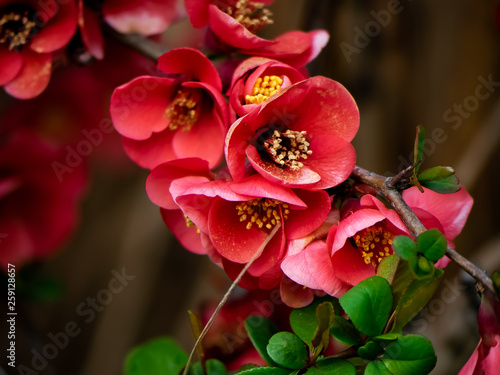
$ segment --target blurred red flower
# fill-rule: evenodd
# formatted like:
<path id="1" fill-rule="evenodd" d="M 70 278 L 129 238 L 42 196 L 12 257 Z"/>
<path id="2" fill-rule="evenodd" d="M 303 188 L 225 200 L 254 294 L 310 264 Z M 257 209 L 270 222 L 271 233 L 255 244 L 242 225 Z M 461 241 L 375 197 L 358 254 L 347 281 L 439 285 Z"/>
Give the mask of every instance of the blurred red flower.
<path id="1" fill-rule="evenodd" d="M 20 99 L 28 99 L 39 95 L 47 86 L 50 79 L 52 67 L 52 55 L 58 50 L 66 46 L 75 33 L 77 24 L 77 9 L 74 1 L 59 2 L 55 0 L 38 1 L 32 0 L 20 1 L 8 0 L 0 0 L 0 64 L 2 68 L 0 72 L 0 83 L 9 94 Z"/>
<path id="2" fill-rule="evenodd" d="M 67 153 L 62 149 L 53 147 L 27 131 L 20 131 L 6 137 L 0 147 L 0 220 L 1 242 L 0 263 L 6 269 L 8 262 L 19 267 L 28 262 L 40 260 L 53 254 L 68 238 L 75 228 L 78 220 L 78 205 L 83 193 L 86 180 L 85 170 L 82 164 L 60 181 L 52 167 L 52 163 L 63 160 Z"/>

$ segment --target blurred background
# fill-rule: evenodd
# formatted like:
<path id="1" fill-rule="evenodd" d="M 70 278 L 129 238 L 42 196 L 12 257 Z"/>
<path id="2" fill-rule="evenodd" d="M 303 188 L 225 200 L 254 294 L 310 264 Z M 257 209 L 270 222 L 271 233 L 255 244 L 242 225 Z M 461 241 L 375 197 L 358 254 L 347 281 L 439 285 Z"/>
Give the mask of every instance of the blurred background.
<path id="1" fill-rule="evenodd" d="M 341 82 L 352 93 L 360 109 L 361 127 L 354 141 L 358 165 L 381 174 L 392 175 L 409 165 L 417 124 L 425 127 L 428 139 L 423 168 L 438 165 L 454 166 L 461 182 L 476 201 L 463 232 L 455 241 L 457 250 L 487 270 L 500 269 L 500 197 L 498 193 L 500 152 L 500 36 L 497 22 L 497 1 L 447 0 L 440 1 L 422 0 L 343 1 L 327 0 L 276 0 L 271 7 L 275 22 L 263 35 L 269 39 L 292 29 L 309 30 L 323 28 L 329 31 L 331 40 L 316 60 L 308 67 L 311 75 L 323 75 Z M 30 270 L 25 283 L 39 286 L 36 295 L 18 301 L 19 314 L 17 326 L 17 363 L 30 366 L 34 350 L 40 351 L 57 334 L 66 330 L 77 332 L 43 367 L 41 374 L 121 375 L 124 358 L 132 347 L 158 336 L 172 335 L 186 351 L 190 351 L 193 341 L 186 310 L 199 310 L 202 302 L 219 300 L 229 285 L 227 277 L 205 257 L 184 250 L 163 224 L 157 207 L 149 201 L 144 189 L 147 173 L 129 161 L 122 151 L 118 134 L 111 130 L 82 162 L 88 166 L 89 176 L 77 231 L 56 255 Z M 100 120 L 108 118 L 109 97 L 114 87 L 148 71 L 153 64 L 109 43 L 106 48 L 117 71 L 112 77 L 102 77 L 102 63 L 96 63 L 91 73 L 82 73 L 81 68 L 56 69 L 48 90 L 37 99 L 20 102 L 2 93 L 0 105 L 2 126 L 8 126 L 7 121 L 40 122 L 44 132 L 62 134 L 73 142 L 75 148 L 84 137 L 81 128 L 96 129 Z M 473 282 L 451 263 L 445 274 L 446 279 L 429 306 L 419 317 L 421 323 L 413 330 L 431 339 L 437 352 L 438 364 L 432 375 L 456 375 L 477 345 L 476 311 L 477 303 Z M 194 31 L 184 18 L 167 30 L 161 40 L 170 48 L 202 42 L 200 33 Z M 56 85 L 74 81 L 72 93 L 57 94 Z M 119 63 L 124 57 L 134 60 L 134 69 L 127 70 Z M 97 118 L 86 117 L 95 105 L 101 109 Z M 98 90 L 85 85 L 93 79 L 99 82 Z M 121 274 L 121 288 L 109 282 Z M 89 108 L 77 113 L 83 102 Z"/>

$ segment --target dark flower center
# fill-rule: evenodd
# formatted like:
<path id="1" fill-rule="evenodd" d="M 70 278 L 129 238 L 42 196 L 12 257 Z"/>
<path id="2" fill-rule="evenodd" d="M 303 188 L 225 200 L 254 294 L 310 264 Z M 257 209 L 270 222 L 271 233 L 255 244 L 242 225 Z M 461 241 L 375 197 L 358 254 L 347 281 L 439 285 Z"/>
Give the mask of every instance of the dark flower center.
<path id="1" fill-rule="evenodd" d="M 253 34 L 255 34 L 261 30 L 266 26 L 273 23 L 272 16 L 272 12 L 265 8 L 263 3 L 251 1 L 252 0 L 237 0 L 236 2 L 232 1 L 233 5 L 229 5 L 225 7 L 220 7 L 221 10 L 229 15 Z"/>
<path id="2" fill-rule="evenodd" d="M 282 218 L 286 221 L 290 212 L 288 204 L 282 202 L 278 200 L 266 198 L 258 198 L 240 203 L 236 206 L 237 214 L 240 218 L 240 222 L 246 222 L 246 229 L 250 229 L 254 224 L 260 228 L 264 228 L 270 231 L 278 224 L 281 223 Z"/>
<path id="3" fill-rule="evenodd" d="M 304 167 L 303 161 L 307 159 L 313 152 L 309 149 L 310 143 L 306 137 L 307 131 L 297 131 L 288 129 L 284 130 L 278 130 L 275 128 L 271 128 L 264 132 L 258 137 L 256 146 L 260 156 L 267 161 L 275 163 L 278 167 L 285 168 L 289 168 L 294 171 Z"/>
<path id="4" fill-rule="evenodd" d="M 352 238 L 354 242 L 361 252 L 365 263 L 374 265 L 375 267 L 386 257 L 393 253 L 392 246 L 394 235 L 386 227 L 383 223 L 379 223 L 364 229 L 356 233 Z"/>
<path id="5" fill-rule="evenodd" d="M 170 130 L 175 130 L 181 127 L 182 131 L 189 131 L 198 120 L 201 110 L 201 105 L 203 97 L 203 94 L 201 90 L 197 88 L 187 88 L 181 87 L 174 95 L 165 113 L 165 117 L 171 120 L 169 127 Z"/>
<path id="6" fill-rule="evenodd" d="M 5 45 L 9 50 L 20 51 L 39 30 L 36 26 L 34 9 L 25 5 L 12 4 L 0 10 L 0 45 Z"/>

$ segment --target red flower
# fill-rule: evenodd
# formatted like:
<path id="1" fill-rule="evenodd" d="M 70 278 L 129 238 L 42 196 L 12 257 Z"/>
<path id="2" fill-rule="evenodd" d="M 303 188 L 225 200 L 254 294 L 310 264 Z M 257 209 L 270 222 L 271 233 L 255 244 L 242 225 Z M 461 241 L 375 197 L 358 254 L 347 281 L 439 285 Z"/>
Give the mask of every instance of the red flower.
<path id="1" fill-rule="evenodd" d="M 256 48 L 272 44 L 274 42 L 257 37 L 255 34 L 266 26 L 272 23 L 271 17 L 272 13 L 264 6 L 270 4 L 275 0 L 265 0 L 260 2 L 249 0 L 185 0 L 185 4 L 186 10 L 191 22 L 195 28 L 199 28 L 209 25 L 210 29 L 221 42 L 229 46 L 242 49 Z"/>
<path id="2" fill-rule="evenodd" d="M 162 218 L 167 226 L 185 248 L 190 251 L 200 254 L 213 254 L 213 246 L 207 233 L 207 229 L 200 223 L 198 227 L 193 220 L 185 215 L 174 200 L 170 191 L 170 187 L 173 181 L 180 179 L 191 181 L 198 183 L 201 181 L 211 181 L 214 177 L 209 170 L 207 161 L 197 158 L 185 158 L 176 160 L 161 164 L 153 169 L 146 180 L 146 190 L 148 195 L 152 202 L 161 207 Z M 191 215 L 197 223 L 198 215 Z M 217 259 L 213 258 L 215 263 L 220 263 Z M 204 231 L 200 231 L 200 227 L 204 227 Z M 204 216 L 209 215 L 207 210 Z"/>
<path id="3" fill-rule="evenodd" d="M 272 182 L 286 186 L 310 189 L 326 189 L 337 185 L 346 180 L 354 168 L 356 156 L 354 149 L 350 142 L 358 130 L 359 122 L 359 115 L 357 107 L 352 97 L 342 85 L 325 77 L 318 76 L 307 79 L 275 94 L 274 98 L 235 122 L 231 127 L 227 135 L 225 152 L 229 170 L 235 181 L 239 181 L 245 177 L 245 157 L 257 172 Z"/>
<path id="4" fill-rule="evenodd" d="M 0 239 L 1 243 L 0 262 L 2 267 L 7 268 L 8 263 L 14 264 L 19 267 L 32 260 L 40 260 L 52 254 L 65 241 L 75 228 L 77 221 L 77 207 L 82 194 L 85 182 L 85 178 L 82 167 L 76 168 L 61 181 L 57 177 L 51 165 L 56 161 L 65 159 L 66 152 L 52 148 L 30 133 L 24 132 L 17 132 L 11 136 L 0 146 Z"/>
<path id="5" fill-rule="evenodd" d="M 227 117 L 225 101 L 221 93 L 222 85 L 217 72 L 208 59 L 199 51 L 188 48 L 179 48 L 171 51 L 161 56 L 158 61 L 158 67 L 162 72 L 179 75 L 175 78 L 141 76 L 115 89 L 112 97 L 110 110 L 115 127 L 122 136 L 126 152 L 134 161 L 143 167 L 150 169 L 164 162 L 176 159 L 190 157 L 199 157 L 209 161 L 210 168 L 216 167 L 222 159 L 224 138 L 227 130 Z"/>
<path id="6" fill-rule="evenodd" d="M 229 98 L 231 121 L 236 120 L 236 116 L 241 117 L 245 115 L 278 92 L 283 89 L 306 78 L 303 74 L 296 69 L 288 65 L 275 60 L 258 57 L 252 57 L 244 61 L 238 66 L 233 74 L 231 86 L 228 92 Z"/>
<path id="7" fill-rule="evenodd" d="M 269 5 L 275 0 L 264 0 L 260 1 L 244 0 L 185 0 L 186 10 L 192 24 L 196 29 L 208 25 L 210 33 L 208 34 L 211 46 L 223 50 L 231 48 L 248 55 L 263 56 L 282 61 L 297 68 L 301 68 L 316 57 L 329 40 L 329 34 L 323 30 L 318 30 L 309 32 L 295 31 L 285 33 L 273 40 L 267 40 L 259 37 L 255 34 L 268 25 L 273 23 L 272 14 L 265 6 Z"/>
<path id="8" fill-rule="evenodd" d="M 52 53 L 66 45 L 70 40 L 76 31 L 77 17 L 76 4 L 72 1 L 66 1 L 61 4 L 55 0 L 40 1 L 28 0 L 21 2 L 10 0 L 0 0 L 0 63 L 2 67 L 0 75 L 0 83 L 9 94 L 20 99 L 33 98 L 42 92 L 47 86 L 51 76 L 52 58 Z"/>
<path id="9" fill-rule="evenodd" d="M 394 236 L 410 234 L 398 215 L 394 210 L 386 208 L 381 202 L 371 195 L 364 195 L 357 204 L 351 204 L 338 225 L 333 225 L 328 236 L 327 244 L 331 252 L 331 261 L 335 275 L 344 282 L 350 285 L 354 285 L 367 278 L 375 275 L 377 267 L 381 260 L 392 253 L 392 243 Z M 453 246 L 452 240 L 459 234 L 471 209 L 472 199 L 464 189 L 452 194 L 439 194 L 427 189 L 422 194 L 414 186 L 403 193 L 403 197 L 420 220 L 427 229 L 435 228 L 441 231 L 447 239 L 449 244 Z M 442 267 L 448 263 L 448 258 L 444 257 L 435 265 Z"/>
<path id="10" fill-rule="evenodd" d="M 301 237 L 317 228 L 326 219 L 331 203 L 327 193 L 322 191 L 293 190 L 273 184 L 257 174 L 237 183 L 232 181 L 212 180 L 204 176 L 192 176 L 173 180 L 168 188 L 168 182 L 157 179 L 149 181 L 148 192 L 154 201 L 166 206 L 170 204 L 166 201 L 161 202 L 155 197 L 166 196 L 160 189 L 168 189 L 175 203 L 181 208 L 183 213 L 200 232 L 209 234 L 211 241 L 222 261 L 225 269 L 231 277 L 238 267 L 248 262 L 267 238 L 274 227 L 281 222 L 282 226 L 249 269 L 249 277 L 261 277 L 264 273 L 277 271 L 271 279 L 262 283 L 269 288 L 277 285 L 281 277 L 279 264 L 284 254 L 286 241 Z"/>
<path id="11" fill-rule="evenodd" d="M 479 309 L 478 318 L 479 330 L 481 337 L 478 345 L 470 358 L 458 375 L 496 375 L 500 367 L 500 303 L 497 296 L 495 296 L 488 290 L 486 290 Z"/>

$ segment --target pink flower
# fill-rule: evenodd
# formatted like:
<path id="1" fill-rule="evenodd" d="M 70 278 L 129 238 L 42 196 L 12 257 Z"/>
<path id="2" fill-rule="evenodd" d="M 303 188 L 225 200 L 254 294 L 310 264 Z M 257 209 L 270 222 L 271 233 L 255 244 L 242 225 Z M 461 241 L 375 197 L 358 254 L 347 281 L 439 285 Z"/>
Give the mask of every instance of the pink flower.
<path id="1" fill-rule="evenodd" d="M 230 115 L 232 121 L 236 120 L 237 116 L 241 117 L 245 115 L 278 92 L 293 84 L 303 80 L 306 78 L 303 74 L 296 69 L 288 65 L 275 60 L 258 57 L 253 57 L 243 61 L 236 69 L 233 75 L 231 86 L 228 92 Z"/>
<path id="2" fill-rule="evenodd" d="M 263 46 L 258 48 L 241 50 L 240 52 L 250 55 L 266 57 L 278 60 L 299 69 L 304 67 L 308 63 L 315 59 L 329 41 L 329 34 L 324 30 L 314 30 L 309 32 L 305 32 L 296 30 L 285 33 L 277 37 L 273 40 L 274 44 Z"/>
<path id="3" fill-rule="evenodd" d="M 481 337 L 479 343 L 474 352 L 458 375 L 496 375 L 500 367 L 500 303 L 497 297 L 492 294 L 489 290 L 486 290 L 479 310 L 478 317 L 479 330 Z"/>
<path id="4" fill-rule="evenodd" d="M 164 162 L 181 158 L 198 157 L 208 160 L 210 168 L 216 167 L 222 159 L 224 139 L 227 129 L 227 111 L 225 102 L 221 93 L 222 85 L 216 70 L 209 60 L 199 51 L 189 48 L 179 48 L 162 55 L 158 61 L 158 67 L 163 72 L 177 75 L 177 78 L 141 76 L 117 88 L 112 95 L 110 112 L 116 129 L 123 137 L 123 141 L 126 152 L 140 166 L 151 169 Z"/>
<path id="5" fill-rule="evenodd" d="M 327 193 L 323 191 L 292 190 L 272 183 L 257 175 L 253 175 L 237 183 L 232 181 L 212 180 L 204 176 L 192 176 L 173 180 L 168 189 L 174 201 L 181 209 L 184 215 L 198 228 L 199 232 L 208 234 L 215 249 L 222 260 L 222 264 L 229 276 L 233 277 L 238 268 L 250 261 L 276 225 L 281 224 L 281 227 L 249 269 L 249 279 L 264 277 L 259 282 L 262 287 L 270 288 L 278 284 L 282 275 L 279 264 L 285 252 L 287 240 L 303 237 L 322 224 L 328 214 L 331 203 Z M 168 184 L 157 180 L 155 184 L 157 189 Z M 153 190 L 151 186 L 148 190 L 151 198 Z M 152 197 L 154 202 L 162 203 L 154 199 L 156 195 Z"/>
<path id="6" fill-rule="evenodd" d="M 382 259 L 393 253 L 392 248 L 393 238 L 398 235 L 409 235 L 408 231 L 398 215 L 394 210 L 386 208 L 381 202 L 371 195 L 364 195 L 359 202 L 348 204 L 343 213 L 342 218 L 338 225 L 333 225 L 328 236 L 327 245 L 331 252 L 331 262 L 335 275 L 346 284 L 355 285 L 361 281 L 376 274 L 376 270 Z M 459 234 L 464 225 L 472 205 L 472 199 L 464 188 L 454 194 L 439 194 L 427 189 L 422 194 L 414 186 L 403 193 L 403 197 L 422 223 L 428 229 L 435 228 L 441 231 L 447 239 L 449 244 L 453 246 L 452 240 Z M 443 268 L 449 260 L 444 256 L 436 265 Z"/>
<path id="7" fill-rule="evenodd" d="M 63 160 L 66 155 L 65 150 L 54 148 L 43 142 L 32 134 L 24 131 L 19 131 L 7 138 L 0 148 L 0 239 L 1 243 L 0 262 L 2 267 L 7 268 L 8 263 L 15 264 L 17 268 L 31 261 L 41 260 L 53 254 L 68 238 L 75 228 L 77 223 L 78 205 L 82 195 L 85 183 L 85 175 L 82 167 L 76 168 L 61 181 L 57 177 L 52 168 L 53 162 Z"/>
<path id="8" fill-rule="evenodd" d="M 257 48 L 272 44 L 274 42 L 257 37 L 255 34 L 266 26 L 272 23 L 272 13 L 264 6 L 270 4 L 275 0 L 264 0 L 260 2 L 249 0 L 185 0 L 186 11 L 194 27 L 199 28 L 209 25 L 210 29 L 219 41 L 229 46 L 241 49 Z"/>
<path id="9" fill-rule="evenodd" d="M 270 181 L 289 187 L 298 187 L 308 189 L 326 189 L 337 185 L 346 180 L 354 168 L 356 156 L 354 149 L 350 142 L 358 130 L 359 122 L 359 112 L 353 99 L 346 89 L 338 83 L 325 77 L 317 76 L 297 83 L 278 93 L 270 100 L 235 122 L 228 131 L 225 151 L 228 168 L 235 181 L 241 181 L 245 175 L 245 161 L 246 157 L 256 171 Z"/>
<path id="10" fill-rule="evenodd" d="M 52 66 L 52 54 L 66 45 L 75 34 L 77 22 L 77 13 L 76 6 L 74 1 L 57 2 L 56 0 L 39 1 L 31 0 L 20 2 L 12 0 L 0 0 L 0 64 L 2 68 L 0 74 L 0 83 L 9 94 L 20 99 L 28 99 L 39 95 L 47 86 L 50 79 Z"/>
<path id="11" fill-rule="evenodd" d="M 176 19 L 182 14 L 177 0 L 105 0 L 103 4 L 102 9 L 105 21 L 120 33 L 138 33 L 144 35 L 154 35 L 162 32 Z"/>
<path id="12" fill-rule="evenodd" d="M 275 0 L 254 1 L 250 0 L 185 0 L 186 10 L 192 24 L 196 29 L 209 25 L 208 43 L 212 48 L 224 50 L 235 49 L 244 54 L 256 56 L 263 56 L 281 61 L 297 68 L 302 68 L 316 57 L 329 40 L 329 34 L 323 30 L 318 30 L 309 32 L 295 31 L 285 33 L 272 40 L 266 40 L 255 35 L 261 30 L 272 23 L 272 13 L 265 7 Z"/>
<path id="13" fill-rule="evenodd" d="M 190 251 L 200 254 L 213 254 L 213 246 L 207 233 L 206 230 L 202 232 L 196 224 L 184 214 L 173 198 L 170 189 L 172 182 L 178 179 L 191 178 L 199 182 L 201 178 L 204 182 L 213 180 L 214 176 L 209 170 L 207 161 L 197 158 L 188 158 L 184 159 L 180 159 L 161 164 L 153 169 L 146 180 L 146 190 L 148 195 L 152 202 L 161 207 L 162 218 L 167 226 L 185 248 Z M 214 259 L 215 264 L 220 262 Z"/>

